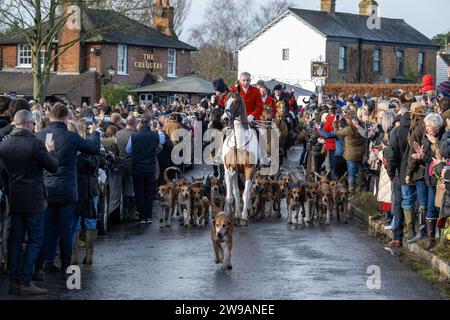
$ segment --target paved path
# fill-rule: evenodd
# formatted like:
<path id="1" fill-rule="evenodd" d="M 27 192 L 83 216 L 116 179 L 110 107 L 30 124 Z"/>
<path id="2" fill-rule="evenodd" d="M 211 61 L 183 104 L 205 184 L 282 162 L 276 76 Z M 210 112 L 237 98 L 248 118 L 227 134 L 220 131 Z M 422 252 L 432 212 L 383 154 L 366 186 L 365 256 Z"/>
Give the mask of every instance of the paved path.
<path id="1" fill-rule="evenodd" d="M 213 252 L 210 237 L 210 227 L 195 227 L 186 229 L 175 224 L 171 230 L 161 229 L 158 222 L 146 227 L 131 225 L 113 226 L 109 234 L 97 242 L 94 266 L 82 268 L 82 289 L 71 291 L 53 274 L 48 275 L 45 284 L 52 292 L 43 299 L 262 299 L 440 299 L 439 291 L 403 264 L 352 222 L 348 225 L 338 224 L 333 220 L 331 226 L 316 225 L 311 227 L 289 228 L 286 219 L 286 209 L 284 205 L 282 219 L 269 219 L 251 222 L 248 227 L 235 228 L 232 261 L 234 270 L 223 272 L 213 262 Z M 373 265 L 379 266 L 381 273 L 381 290 L 372 290 L 367 288 L 367 268 Z M 0 298 L 8 299 L 7 291 L 8 283 L 6 276 L 0 276 Z M 290 152 L 291 159 L 298 159 L 298 149 Z M 189 176 L 204 173 L 201 167 L 193 171 Z"/>

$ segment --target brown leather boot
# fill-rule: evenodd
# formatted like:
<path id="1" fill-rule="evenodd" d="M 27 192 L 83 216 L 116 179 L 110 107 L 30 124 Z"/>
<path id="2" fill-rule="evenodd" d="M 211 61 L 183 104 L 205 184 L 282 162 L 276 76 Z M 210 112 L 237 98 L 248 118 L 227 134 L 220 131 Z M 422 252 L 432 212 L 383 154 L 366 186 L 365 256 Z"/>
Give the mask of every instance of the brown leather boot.
<path id="1" fill-rule="evenodd" d="M 29 286 L 21 285 L 19 286 L 20 294 L 21 295 L 44 295 L 48 293 L 48 290 L 43 288 L 40 288 L 36 286 L 32 283 L 31 282 Z"/>
<path id="2" fill-rule="evenodd" d="M 97 238 L 97 230 L 86 230 L 86 255 L 83 261 L 83 264 L 90 265 L 92 265 L 93 261 L 94 246 L 96 238 Z"/>
<path id="3" fill-rule="evenodd" d="M 426 223 L 427 227 L 428 239 L 426 247 L 426 250 L 431 250 L 435 245 L 436 240 L 435 239 L 436 230 L 437 220 L 435 219 L 431 220 L 427 220 Z"/>

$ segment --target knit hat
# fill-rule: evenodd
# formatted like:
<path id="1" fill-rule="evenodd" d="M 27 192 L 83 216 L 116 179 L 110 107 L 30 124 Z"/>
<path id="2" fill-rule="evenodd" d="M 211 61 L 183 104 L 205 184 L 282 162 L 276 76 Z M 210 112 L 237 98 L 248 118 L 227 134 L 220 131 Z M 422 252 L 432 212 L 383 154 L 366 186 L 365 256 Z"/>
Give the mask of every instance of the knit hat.
<path id="1" fill-rule="evenodd" d="M 218 78 L 214 80 L 213 79 L 212 85 L 213 83 L 214 90 L 217 91 L 224 93 L 224 92 L 228 91 L 223 79 L 222 78 Z"/>
<path id="2" fill-rule="evenodd" d="M 445 81 L 438 85 L 438 90 L 437 88 L 438 94 L 442 94 L 444 97 L 449 98 L 450 98 L 450 81 Z"/>

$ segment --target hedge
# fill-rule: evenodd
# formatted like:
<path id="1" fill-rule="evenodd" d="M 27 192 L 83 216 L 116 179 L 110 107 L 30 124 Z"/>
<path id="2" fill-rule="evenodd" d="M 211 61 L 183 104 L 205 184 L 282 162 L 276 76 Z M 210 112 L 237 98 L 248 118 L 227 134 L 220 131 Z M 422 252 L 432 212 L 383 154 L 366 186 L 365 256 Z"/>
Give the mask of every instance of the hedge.
<path id="1" fill-rule="evenodd" d="M 334 84 L 326 84 L 324 88 L 325 95 L 332 94 L 339 94 L 352 95 L 355 93 L 359 95 L 369 95 L 373 97 L 379 97 L 383 94 L 388 97 L 393 97 L 393 91 L 401 89 L 408 93 L 413 93 L 414 95 L 418 95 L 421 88 L 421 84 L 341 84 L 338 83 Z"/>
<path id="2" fill-rule="evenodd" d="M 126 102 L 128 95 L 132 95 L 135 100 L 133 101 L 138 101 L 138 95 L 136 92 L 130 91 L 134 88 L 132 86 L 125 84 L 113 84 L 111 83 L 102 87 L 101 95 L 105 98 L 108 105 L 114 106 L 120 102 Z"/>

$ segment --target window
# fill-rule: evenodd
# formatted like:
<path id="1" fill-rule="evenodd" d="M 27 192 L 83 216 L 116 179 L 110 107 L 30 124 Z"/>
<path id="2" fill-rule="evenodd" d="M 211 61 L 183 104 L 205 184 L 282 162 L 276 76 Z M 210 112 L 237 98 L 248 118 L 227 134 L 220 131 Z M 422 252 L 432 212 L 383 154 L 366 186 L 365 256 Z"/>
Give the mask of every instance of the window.
<path id="1" fill-rule="evenodd" d="M 374 54 L 374 72 L 377 73 L 381 73 L 381 49 L 375 49 Z"/>
<path id="2" fill-rule="evenodd" d="M 18 52 L 17 67 L 24 68 L 31 68 L 32 66 L 32 51 L 30 45 L 20 44 L 18 47 Z"/>
<path id="3" fill-rule="evenodd" d="M 176 50 L 174 49 L 169 49 L 168 52 L 168 58 L 167 73 L 168 77 L 176 77 Z"/>
<path id="4" fill-rule="evenodd" d="M 125 45 L 118 45 L 118 61 L 117 74 L 120 75 L 127 75 L 127 46 Z"/>
<path id="5" fill-rule="evenodd" d="M 404 53 L 402 49 L 397 49 L 396 52 L 396 70 L 398 75 L 403 75 L 404 73 Z"/>
<path id="6" fill-rule="evenodd" d="M 140 100 L 146 103 L 149 103 L 153 101 L 153 94 L 141 94 L 140 96 Z"/>
<path id="7" fill-rule="evenodd" d="M 423 76 L 424 74 L 424 54 L 423 52 L 419 52 L 418 57 L 418 72 L 419 76 Z"/>
<path id="8" fill-rule="evenodd" d="M 289 49 L 282 49 L 282 60 L 284 61 L 288 61 L 289 59 Z"/>
<path id="9" fill-rule="evenodd" d="M 339 50 L 339 70 L 346 70 L 346 47 L 340 47 Z"/>

